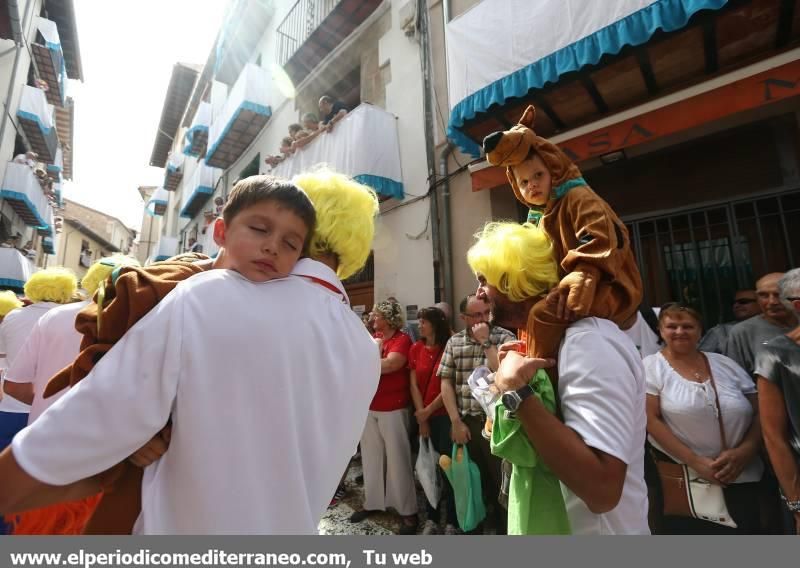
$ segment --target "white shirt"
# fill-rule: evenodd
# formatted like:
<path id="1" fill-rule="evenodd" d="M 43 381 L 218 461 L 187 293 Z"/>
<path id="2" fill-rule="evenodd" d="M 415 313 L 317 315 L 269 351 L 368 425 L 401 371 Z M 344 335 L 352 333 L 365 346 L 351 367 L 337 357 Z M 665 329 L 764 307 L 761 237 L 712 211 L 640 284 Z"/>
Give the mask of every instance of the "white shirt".
<path id="1" fill-rule="evenodd" d="M 634 343 L 642 358 L 659 352 L 661 348 L 659 344 L 659 338 L 650 327 L 640 312 L 637 311 L 637 316 L 634 324 L 628 329 L 623 331 Z"/>
<path id="2" fill-rule="evenodd" d="M 42 396 L 43 391 L 50 379 L 65 367 L 71 364 L 79 354 L 82 336 L 75 328 L 75 320 L 79 312 L 91 302 L 87 300 L 57 307 L 44 314 L 36 323 L 7 373 L 6 380 L 21 383 L 29 382 L 33 384 L 34 396 L 28 423 L 31 423 L 67 391 L 63 390 L 45 400 Z"/>
<path id="3" fill-rule="evenodd" d="M 363 430 L 380 374 L 379 353 L 359 317 L 352 313 L 341 283 L 329 268 L 312 260 L 301 260 L 290 277 L 257 284 L 230 270 L 211 270 L 186 279 L 138 323 L 101 359 L 90 374 L 13 440 L 12 447 L 16 460 L 29 475 L 48 484 L 66 484 L 96 474 L 123 460 L 158 432 L 171 416 L 173 427 L 168 453 L 145 470 L 142 485 L 142 510 L 134 531 L 144 534 L 311 534 L 315 531 Z M 340 291 L 336 293 L 297 274 L 311 275 L 331 283 Z"/>
<path id="4" fill-rule="evenodd" d="M 7 314 L 0 325 L 0 354 L 5 354 L 5 358 L 3 368 L 9 368 L 13 363 L 16 356 L 24 344 L 36 323 L 46 312 L 62 304 L 53 302 L 40 302 L 16 309 Z"/>
<path id="5" fill-rule="evenodd" d="M 686 380 L 672 368 L 662 354 L 658 353 L 644 359 L 648 394 L 659 396 L 662 419 L 680 441 L 698 455 L 716 459 L 722 450 L 713 388 L 709 380 L 701 383 Z M 733 360 L 721 354 L 707 352 L 708 358 L 718 391 L 727 443 L 731 448 L 739 445 L 752 424 L 753 408 L 746 395 L 757 393 L 755 385 L 747 373 Z M 734 483 L 759 481 L 763 473 L 763 463 L 757 456 L 742 472 Z M 650 442 L 663 451 L 651 436 Z"/>
<path id="6" fill-rule="evenodd" d="M 647 490 L 644 479 L 643 465 L 646 430 L 645 383 L 642 361 L 634 344 L 612 321 L 591 317 L 574 322 L 567 330 L 559 352 L 558 362 L 559 374 L 558 388 L 564 423 L 578 434 L 587 445 L 615 457 L 627 464 L 626 475 L 620 500 L 615 509 L 603 514 L 592 513 L 584 502 L 562 483 L 562 488 L 573 534 L 650 534 L 647 518 L 648 510 Z"/>

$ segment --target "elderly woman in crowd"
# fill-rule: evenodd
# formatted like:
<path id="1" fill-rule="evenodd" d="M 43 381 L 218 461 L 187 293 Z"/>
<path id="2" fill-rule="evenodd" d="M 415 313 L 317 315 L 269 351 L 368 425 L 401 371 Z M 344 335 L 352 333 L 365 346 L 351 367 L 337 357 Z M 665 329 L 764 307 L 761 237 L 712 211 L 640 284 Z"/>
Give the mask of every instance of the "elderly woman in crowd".
<path id="1" fill-rule="evenodd" d="M 656 449 L 675 461 L 690 466 L 701 479 L 723 486 L 728 511 L 739 528 L 735 529 L 708 521 L 685 517 L 663 516 L 663 531 L 668 534 L 751 534 L 757 530 L 759 519 L 758 484 L 764 469 L 759 453 L 761 435 L 755 385 L 743 369 L 731 359 L 717 353 L 703 353 L 697 349 L 702 329 L 700 314 L 693 309 L 675 303 L 663 307 L 659 315 L 659 329 L 666 346 L 659 352 L 644 359 L 647 390 L 647 428 L 650 441 Z M 718 411 L 722 417 L 727 445 L 723 451 L 718 420 Z M 719 401 L 718 409 L 712 380 L 716 385 Z"/>
<path id="2" fill-rule="evenodd" d="M 411 393 L 420 436 L 426 438 L 430 438 L 433 448 L 442 455 L 450 455 L 452 448 L 450 433 L 450 420 L 442 400 L 440 379 L 436 373 L 446 344 L 451 334 L 449 322 L 442 310 L 435 307 L 420 309 L 418 315 L 420 338 L 411 348 L 408 363 L 411 379 Z M 447 515 L 446 534 L 455 534 L 457 523 L 455 503 L 448 483 L 444 483 Z M 439 517 L 438 509 L 426 501 L 428 516 L 422 534 L 436 534 Z"/>
<path id="3" fill-rule="evenodd" d="M 774 470 L 779 482 L 787 514 L 787 529 L 800 535 L 800 326 L 785 335 L 781 335 L 765 343 L 756 360 L 756 372 L 758 381 L 759 401 L 765 444 Z M 786 273 L 779 282 L 780 298 L 786 306 L 800 318 L 800 267 Z"/>
<path id="4" fill-rule="evenodd" d="M 408 357 L 411 346 L 411 339 L 400 331 L 404 322 L 401 306 L 397 302 L 383 301 L 373 307 L 375 335 L 381 354 L 381 375 L 378 388 L 372 402 L 361 441 L 361 448 L 365 493 L 364 508 L 352 514 L 349 521 L 356 523 L 362 521 L 375 512 L 393 508 L 402 516 L 401 534 L 415 534 L 417 526 L 417 503 L 409 437 L 409 406 L 411 399 L 409 380 Z"/>

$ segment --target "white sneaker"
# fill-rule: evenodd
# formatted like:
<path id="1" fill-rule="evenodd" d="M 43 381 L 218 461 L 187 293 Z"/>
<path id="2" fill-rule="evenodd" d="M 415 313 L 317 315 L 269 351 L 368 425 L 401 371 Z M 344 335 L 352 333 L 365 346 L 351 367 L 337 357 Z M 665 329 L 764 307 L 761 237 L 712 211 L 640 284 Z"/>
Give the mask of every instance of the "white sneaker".
<path id="1" fill-rule="evenodd" d="M 438 533 L 438 528 L 436 524 L 433 520 L 427 520 L 424 525 L 421 534 L 424 535 L 433 535 Z"/>
<path id="2" fill-rule="evenodd" d="M 445 528 L 444 534 L 447 535 L 454 535 L 463 534 L 458 528 L 451 524 L 447 524 Z"/>

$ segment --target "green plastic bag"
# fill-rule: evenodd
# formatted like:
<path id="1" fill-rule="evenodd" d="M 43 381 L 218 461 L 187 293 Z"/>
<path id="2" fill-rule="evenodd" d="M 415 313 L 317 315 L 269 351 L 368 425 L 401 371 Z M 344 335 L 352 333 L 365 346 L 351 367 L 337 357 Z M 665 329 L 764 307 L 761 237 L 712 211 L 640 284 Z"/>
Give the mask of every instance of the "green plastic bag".
<path id="1" fill-rule="evenodd" d="M 465 532 L 473 531 L 486 515 L 483 499 L 480 472 L 476 464 L 470 460 L 467 447 L 453 444 L 452 457 L 449 467 L 443 467 L 446 477 L 452 486 L 455 500 L 457 517 L 460 527 Z M 458 454 L 459 450 L 462 454 L 460 458 Z"/>

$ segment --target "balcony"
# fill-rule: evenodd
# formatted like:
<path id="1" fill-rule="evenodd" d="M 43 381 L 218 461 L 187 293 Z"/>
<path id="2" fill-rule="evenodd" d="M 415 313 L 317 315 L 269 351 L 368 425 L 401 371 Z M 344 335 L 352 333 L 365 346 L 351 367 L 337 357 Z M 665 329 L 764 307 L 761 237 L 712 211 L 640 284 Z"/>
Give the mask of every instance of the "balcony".
<path id="1" fill-rule="evenodd" d="M 213 193 L 216 180 L 218 176 L 217 171 L 201 161 L 196 168 L 189 186 L 184 188 L 184 201 L 180 213 L 180 217 L 190 219 L 196 216 Z"/>
<path id="2" fill-rule="evenodd" d="M 166 168 L 164 183 L 164 189 L 168 191 L 175 191 L 178 185 L 183 178 L 184 155 L 181 153 L 174 153 L 169 156 Z"/>
<path id="3" fill-rule="evenodd" d="M 282 162 L 269 173 L 288 179 L 319 164 L 326 164 L 337 171 L 344 173 L 371 187 L 382 197 L 400 199 L 404 197 L 397 126 L 397 119 L 393 114 L 367 103 L 362 103 L 336 124 L 331 132 L 321 134 L 310 143 Z"/>
<path id="4" fill-rule="evenodd" d="M 185 136 L 187 143 L 183 150 L 183 154 L 194 157 L 199 158 L 205 155 L 207 147 L 209 132 L 209 128 L 211 121 L 211 104 L 206 102 L 201 102 L 199 105 L 193 121 Z"/>
<path id="5" fill-rule="evenodd" d="M 162 236 L 159 240 L 154 250 L 154 253 L 150 260 L 152 262 L 159 262 L 168 259 L 178 254 L 178 239 L 175 237 Z"/>
<path id="6" fill-rule="evenodd" d="M 25 283 L 34 272 L 34 267 L 30 260 L 14 248 L 0 247 L 0 288 L 5 289 L 14 289 L 21 293 Z"/>
<path id="7" fill-rule="evenodd" d="M 278 38 L 277 53 L 278 63 L 282 65 L 296 85 L 377 9 L 383 0 L 298 0 L 278 27 L 277 32 Z"/>
<path id="8" fill-rule="evenodd" d="M 269 86 L 269 79 L 265 70 L 253 64 L 247 64 L 231 90 L 220 115 L 214 118 L 209 130 L 209 147 L 206 157 L 206 163 L 210 166 L 225 169 L 238 160 L 259 134 L 271 116 L 271 109 L 268 102 Z"/>
<path id="9" fill-rule="evenodd" d="M 56 254 L 56 245 L 55 236 L 50 237 L 44 237 L 42 240 L 42 250 L 47 254 L 51 255 Z"/>
<path id="10" fill-rule="evenodd" d="M 164 188 L 156 189 L 146 206 L 146 212 L 152 216 L 163 216 L 166 212 L 168 205 L 169 196 L 167 192 Z"/>
<path id="11" fill-rule="evenodd" d="M 46 168 L 48 176 L 55 182 L 59 182 L 61 178 L 63 169 L 63 151 L 60 145 L 59 145 L 56 151 L 54 162 L 52 164 L 48 164 Z"/>
<path id="12" fill-rule="evenodd" d="M 29 226 L 36 227 L 42 227 L 49 226 L 44 216 L 50 206 L 38 180 L 32 169 L 28 165 L 9 162 L 6 167 L 5 174 L 0 192 L 0 198 L 4 199 L 21 219 Z"/>
<path id="13" fill-rule="evenodd" d="M 42 216 L 45 221 L 43 225 L 37 227 L 37 231 L 40 236 L 47 237 L 52 237 L 54 234 L 54 228 L 55 224 L 54 219 L 54 212 L 52 206 L 47 202 Z"/>
<path id="14" fill-rule="evenodd" d="M 39 159 L 49 164 L 54 163 L 58 146 L 58 138 L 53 117 L 53 106 L 48 103 L 45 93 L 40 89 L 26 85 L 23 89 L 17 114 L 19 122 L 30 144 L 32 150 L 38 154 Z"/>
<path id="15" fill-rule="evenodd" d="M 48 85 L 46 96 L 49 103 L 59 106 L 63 106 L 66 99 L 66 83 L 67 73 L 63 53 L 56 23 L 50 20 L 40 17 L 35 17 L 38 31 L 37 38 L 40 42 L 31 44 L 32 53 L 40 76 Z"/>

